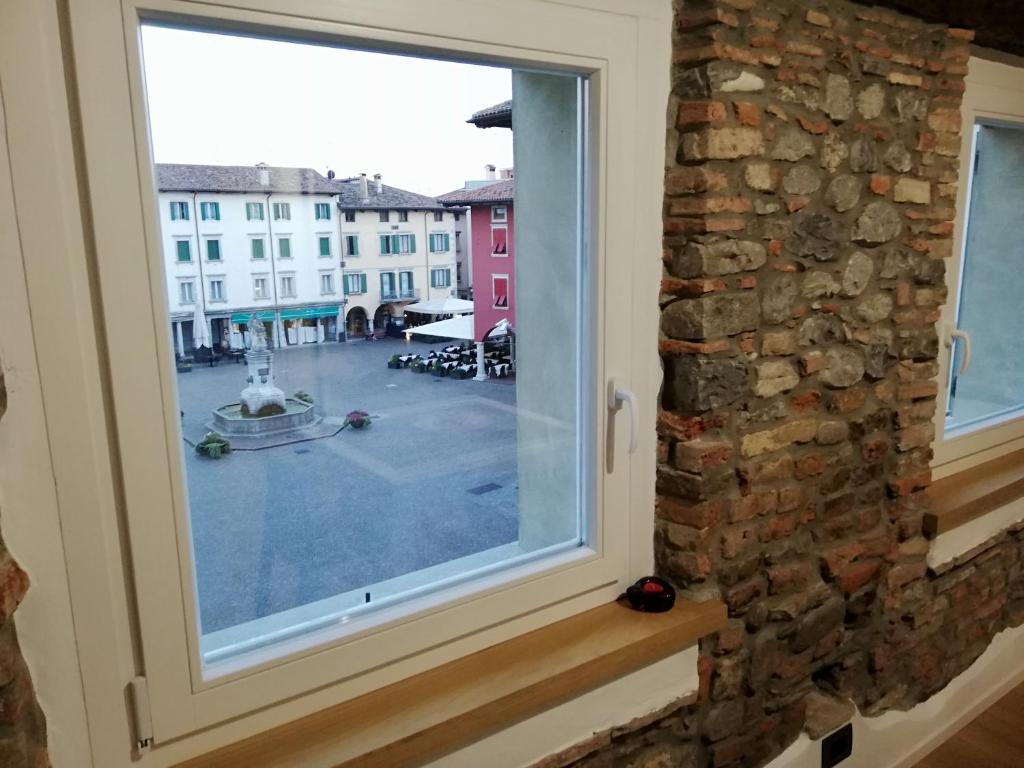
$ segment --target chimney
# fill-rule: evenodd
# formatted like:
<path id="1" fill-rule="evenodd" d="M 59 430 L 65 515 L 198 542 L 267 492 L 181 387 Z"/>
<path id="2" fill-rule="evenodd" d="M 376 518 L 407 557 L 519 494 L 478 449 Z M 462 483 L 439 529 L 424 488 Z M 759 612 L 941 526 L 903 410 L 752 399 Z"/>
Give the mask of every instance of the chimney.
<path id="1" fill-rule="evenodd" d="M 360 198 L 363 202 L 368 202 L 369 198 L 367 178 L 366 173 L 361 173 L 359 178 Z"/>
<path id="2" fill-rule="evenodd" d="M 270 184 L 270 174 L 269 167 L 264 163 L 259 163 L 255 166 L 258 170 L 258 176 L 260 185 L 267 188 Z"/>
<path id="3" fill-rule="evenodd" d="M 495 180 L 496 178 L 495 174 L 496 166 L 492 164 L 486 164 L 485 167 L 485 179 L 490 180 Z"/>
<path id="4" fill-rule="evenodd" d="M 514 179 L 514 172 L 513 168 L 503 168 L 500 172 L 500 179 L 505 180 Z"/>
<path id="5" fill-rule="evenodd" d="M 379 195 L 383 193 L 382 176 L 379 172 L 378 174 L 374 174 L 375 188 L 376 194 Z"/>

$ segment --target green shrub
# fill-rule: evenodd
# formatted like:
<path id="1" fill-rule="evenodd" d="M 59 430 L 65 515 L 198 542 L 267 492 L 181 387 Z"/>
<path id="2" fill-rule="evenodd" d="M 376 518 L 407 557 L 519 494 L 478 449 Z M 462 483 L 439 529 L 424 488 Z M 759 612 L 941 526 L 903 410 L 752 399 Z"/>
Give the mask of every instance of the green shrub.
<path id="1" fill-rule="evenodd" d="M 204 456 L 214 459 L 219 459 L 225 454 L 230 453 L 232 449 L 229 441 L 216 432 L 208 432 L 200 442 L 195 447 L 197 453 Z"/>
<path id="2" fill-rule="evenodd" d="M 307 403 L 312 405 L 314 401 L 313 397 L 308 393 L 302 390 L 299 390 L 293 394 L 293 399 L 298 400 L 302 402 Z"/>

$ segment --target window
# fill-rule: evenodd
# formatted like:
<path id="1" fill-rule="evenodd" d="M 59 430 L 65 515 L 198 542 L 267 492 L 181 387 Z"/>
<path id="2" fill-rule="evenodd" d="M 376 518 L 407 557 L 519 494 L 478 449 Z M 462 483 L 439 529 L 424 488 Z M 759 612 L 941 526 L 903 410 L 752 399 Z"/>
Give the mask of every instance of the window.
<path id="1" fill-rule="evenodd" d="M 453 213 L 453 220 L 456 222 L 460 221 L 462 216 L 461 212 L 457 211 Z"/>
<path id="2" fill-rule="evenodd" d="M 367 279 L 365 274 L 359 273 L 346 273 L 344 276 L 344 290 L 345 294 L 365 294 L 367 291 Z"/>
<path id="3" fill-rule="evenodd" d="M 935 421 L 934 476 L 942 477 L 994 457 L 1024 447 L 1024 360 L 1020 354 L 1017 330 L 1020 291 L 1024 290 L 1024 271 L 1014 268 L 1024 257 L 1020 241 L 1004 223 L 1018 218 L 1024 199 L 1024 97 L 1019 85 L 1019 71 L 973 57 L 970 61 L 971 74 L 962 107 L 961 177 L 954 237 L 961 250 L 945 262 L 948 297 L 941 311 L 939 374 L 940 388 Z"/>
<path id="4" fill-rule="evenodd" d="M 497 222 L 505 222 L 507 219 L 507 210 L 506 206 L 492 206 L 492 221 Z"/>
<path id="5" fill-rule="evenodd" d="M 331 241 L 329 236 L 318 236 L 318 251 L 320 257 L 331 257 Z"/>
<path id="6" fill-rule="evenodd" d="M 320 290 L 321 294 L 331 294 L 335 293 L 334 282 L 334 275 L 331 273 L 320 273 Z"/>
<path id="7" fill-rule="evenodd" d="M 209 283 L 209 301 L 214 302 L 221 302 L 226 300 L 225 286 L 223 277 L 211 277 Z"/>
<path id="8" fill-rule="evenodd" d="M 206 240 L 207 250 L 207 257 L 208 261 L 221 261 L 221 256 L 220 239 L 211 239 Z"/>
<path id="9" fill-rule="evenodd" d="M 250 221 L 257 220 L 264 221 L 264 208 L 263 203 L 255 202 L 246 202 L 246 219 Z"/>
<path id="10" fill-rule="evenodd" d="M 402 210 L 398 212 L 398 222 L 408 222 L 408 211 Z"/>
<path id="11" fill-rule="evenodd" d="M 351 223 L 356 221 L 356 211 L 346 210 L 344 213 L 344 218 L 345 222 Z"/>
<path id="12" fill-rule="evenodd" d="M 493 302 L 492 306 L 497 309 L 509 309 L 509 279 L 507 275 L 492 275 L 492 294 Z"/>
<path id="13" fill-rule="evenodd" d="M 330 220 L 330 203 L 315 203 L 315 220 Z"/>
<path id="14" fill-rule="evenodd" d="M 220 209 L 219 202 L 200 202 L 200 212 L 202 220 L 220 220 Z"/>
<path id="15" fill-rule="evenodd" d="M 451 276 L 450 269 L 445 268 L 443 269 L 431 269 L 431 287 L 435 288 L 450 287 L 451 285 Z"/>
<path id="16" fill-rule="evenodd" d="M 434 222 L 443 222 L 444 216 L 444 211 L 436 211 L 432 213 Z"/>
<path id="17" fill-rule="evenodd" d="M 645 33 L 628 11 L 582 11 L 584 0 L 558 6 L 559 50 L 539 45 L 520 17 L 550 18 L 549 2 L 498 8 L 459 3 L 456 36 L 451 10 L 411 15 L 378 4 L 318 6 L 316 53 L 328 56 L 343 42 L 350 58 L 365 48 L 446 57 L 439 69 L 517 62 L 521 70 L 503 72 L 516 89 L 541 89 L 545 98 L 517 100 L 517 109 L 553 110 L 517 121 L 517 188 L 518 260 L 514 295 L 493 323 L 482 269 L 477 321 L 489 323 L 488 367 L 442 378 L 382 368 L 383 350 L 367 344 L 305 349 L 329 323 L 366 331 L 381 315 L 397 315 L 428 276 L 423 259 L 396 258 L 378 286 L 391 305 L 378 315 L 376 295 L 324 308 L 291 300 L 271 316 L 272 376 L 287 395 L 303 387 L 314 397 L 314 415 L 331 425 L 362 404 L 390 428 L 408 432 L 395 473 L 345 470 L 345 457 L 381 458 L 350 428 L 322 441 L 237 451 L 220 461 L 207 461 L 193 449 L 220 408 L 238 405 L 248 371 L 240 365 L 175 377 L 169 335 L 152 330 L 172 321 L 154 292 L 175 285 L 161 271 L 160 240 L 173 237 L 152 190 L 151 157 L 167 157 L 171 131 L 158 123 L 172 94 L 159 86 L 160 36 L 178 53 L 188 50 L 209 78 L 189 79 L 190 91 L 215 93 L 223 107 L 202 128 L 206 155 L 181 161 L 232 163 L 214 151 L 242 132 L 275 163 L 282 143 L 308 141 L 306 111 L 318 90 L 297 89 L 289 98 L 286 136 L 270 136 L 256 112 L 229 109 L 224 66 L 245 60 L 222 52 L 238 47 L 300 46 L 310 23 L 282 0 L 264 0 L 254 15 L 250 0 L 195 9 L 168 0 L 176 11 L 139 30 L 134 3 L 85 25 L 79 13 L 69 19 L 88 84 L 112 90 L 110 103 L 81 99 L 85 166 L 113 165 L 113 179 L 139 178 L 139 183 L 102 186 L 96 174 L 85 181 L 93 199 L 111 198 L 95 210 L 97 287 L 110 314 L 100 328 L 110 351 L 111 428 L 130 450 L 117 452 L 118 476 L 146 480 L 125 484 L 123 506 L 139 615 L 132 616 L 153 712 L 156 752 L 170 742 L 180 759 L 187 759 L 196 734 L 232 720 L 249 729 L 256 708 L 265 724 L 281 716 L 280 701 L 310 708 L 310 680 L 324 705 L 380 685 L 380 680 L 412 668 L 518 633 L 540 619 L 615 598 L 645 563 L 629 564 L 630 542 L 651 540 L 629 529 L 634 511 L 652 509 L 654 491 L 629 478 L 653 476 L 654 440 L 630 456 L 624 418 L 608 416 L 599 396 L 613 372 L 620 387 L 638 387 L 644 423 L 653 422 L 655 401 L 642 366 L 630 366 L 630 345 L 655 336 L 655 322 L 636 340 L 633 330 L 647 315 L 633 309 L 633 284 L 655 284 L 638 250 L 658 257 L 657 239 L 633 220 L 654 221 L 658 206 L 645 201 L 660 176 L 650 124 L 661 122 L 664 106 L 644 97 L 652 57 L 637 55 Z M 381 385 L 382 374 L 422 393 L 414 414 L 397 413 Z M 389 67 L 366 67 L 359 73 L 328 65 L 332 82 L 382 78 Z M 117 216 L 141 210 L 165 229 L 117 226 Z M 409 152 L 434 153 L 425 126 L 408 134 Z M 226 277 L 205 276 L 208 299 L 226 301 Z M 344 366 L 362 366 L 368 360 L 365 398 Z M 187 42 L 199 35 L 223 55 L 209 57 Z M 243 284 L 235 283 L 230 300 L 248 315 Z M 417 253 L 410 231 L 396 242 L 396 253 Z M 606 322 L 604 297 L 617 294 L 614 322 Z M 401 509 L 409 536 L 399 536 L 391 511 Z M 475 376 L 504 376 L 501 387 L 471 381 Z M 515 345 L 502 339 L 501 318 L 515 329 Z M 587 143 L 591 124 L 602 128 L 598 147 Z M 494 13 L 517 20 L 496 33 Z M 416 58 L 394 56 L 394 64 L 424 68 Z M 497 88 L 479 108 L 511 97 Z M 219 315 L 241 328 L 232 311 L 221 304 Z M 531 186 L 541 177 L 544 187 L 531 206 Z M 454 126 L 470 116 L 460 112 L 443 116 Z M 274 170 L 275 191 L 292 177 Z M 399 88 L 386 91 L 399 103 L 408 96 Z M 587 98 L 592 76 L 601 98 Z M 433 118 L 430 110 L 416 115 L 417 125 Z M 329 157 L 317 146 L 303 156 Z M 172 26 L 187 16 L 189 30 Z"/>
<path id="18" fill-rule="evenodd" d="M 496 227 L 492 229 L 491 237 L 492 239 L 492 254 L 498 256 L 503 256 L 507 255 L 507 229 L 503 227 Z"/>
<path id="19" fill-rule="evenodd" d="M 280 237 L 278 240 L 278 257 L 281 259 L 291 259 L 291 247 L 290 238 L 286 237 Z"/>
<path id="20" fill-rule="evenodd" d="M 272 212 L 274 220 L 290 220 L 291 218 L 290 203 L 280 202 L 274 202 L 272 208 Z"/>
<path id="21" fill-rule="evenodd" d="M 280 293 L 282 298 L 291 298 L 295 297 L 295 278 L 291 275 L 282 275 L 280 281 Z"/>
<path id="22" fill-rule="evenodd" d="M 179 282 L 179 303 L 183 305 L 190 305 L 195 303 L 194 286 L 194 282 L 190 280 L 184 280 Z"/>
<path id="23" fill-rule="evenodd" d="M 175 241 L 176 253 L 176 258 L 179 263 L 184 263 L 191 262 L 191 256 L 190 241 L 180 239 Z"/>
<path id="24" fill-rule="evenodd" d="M 399 297 L 403 299 L 411 299 L 416 298 L 416 295 L 413 283 L 413 273 L 410 271 L 403 271 L 399 273 Z"/>
<path id="25" fill-rule="evenodd" d="M 189 207 L 187 202 L 179 201 L 174 201 L 170 203 L 170 216 L 172 221 L 179 220 L 189 221 Z"/>
<path id="26" fill-rule="evenodd" d="M 380 252 L 382 255 L 391 254 L 402 254 L 415 253 L 415 235 L 409 234 L 394 235 L 380 235 Z"/>
<path id="27" fill-rule="evenodd" d="M 357 235 L 345 235 L 344 240 L 345 256 L 359 256 L 359 239 Z"/>
<path id="28" fill-rule="evenodd" d="M 266 276 L 255 276 L 253 279 L 253 298 L 257 300 L 265 299 L 269 298 L 268 283 Z"/>
<path id="29" fill-rule="evenodd" d="M 381 210 L 379 213 L 379 220 L 381 223 L 385 223 L 389 222 L 390 218 L 390 211 L 386 210 Z"/>
<path id="30" fill-rule="evenodd" d="M 250 239 L 251 249 L 251 258 L 255 260 L 261 260 L 265 258 L 265 244 L 262 237 Z"/>
<path id="31" fill-rule="evenodd" d="M 429 250 L 432 252 L 448 252 L 450 249 L 450 237 L 448 233 L 434 233 L 429 236 Z"/>

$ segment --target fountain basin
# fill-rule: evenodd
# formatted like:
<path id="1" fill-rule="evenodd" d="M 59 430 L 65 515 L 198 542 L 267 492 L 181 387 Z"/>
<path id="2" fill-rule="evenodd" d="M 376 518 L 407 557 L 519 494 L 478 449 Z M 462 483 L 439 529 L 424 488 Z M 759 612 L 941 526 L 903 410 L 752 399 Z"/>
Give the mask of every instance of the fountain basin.
<path id="1" fill-rule="evenodd" d="M 228 404 L 212 411 L 212 421 L 207 425 L 210 429 L 219 433 L 226 437 L 239 436 L 260 436 L 277 435 L 316 425 L 321 419 L 314 413 L 313 404 L 291 398 L 284 398 L 285 413 L 259 417 L 253 416 L 242 416 L 242 403 Z"/>

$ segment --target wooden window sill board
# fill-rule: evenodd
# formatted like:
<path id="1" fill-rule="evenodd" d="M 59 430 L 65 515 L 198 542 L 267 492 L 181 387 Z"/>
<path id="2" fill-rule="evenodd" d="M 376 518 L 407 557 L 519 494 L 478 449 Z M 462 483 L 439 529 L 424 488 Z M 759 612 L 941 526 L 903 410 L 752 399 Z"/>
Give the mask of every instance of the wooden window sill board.
<path id="1" fill-rule="evenodd" d="M 421 765 L 696 644 L 700 638 L 724 628 L 728 610 L 719 600 L 697 603 L 680 600 L 672 611 L 661 614 L 641 614 L 615 603 L 607 604 L 531 632 L 183 763 L 175 768 L 250 768 L 254 766 L 296 766 L 308 761 L 323 765 L 323 756 L 335 750 L 348 755 L 337 766 L 368 768 Z"/>
<path id="2" fill-rule="evenodd" d="M 928 491 L 930 510 L 924 517 L 924 532 L 930 538 L 957 528 L 992 511 L 1024 497 L 1024 449 L 1006 455 L 983 464 L 941 479 L 932 484 Z"/>

